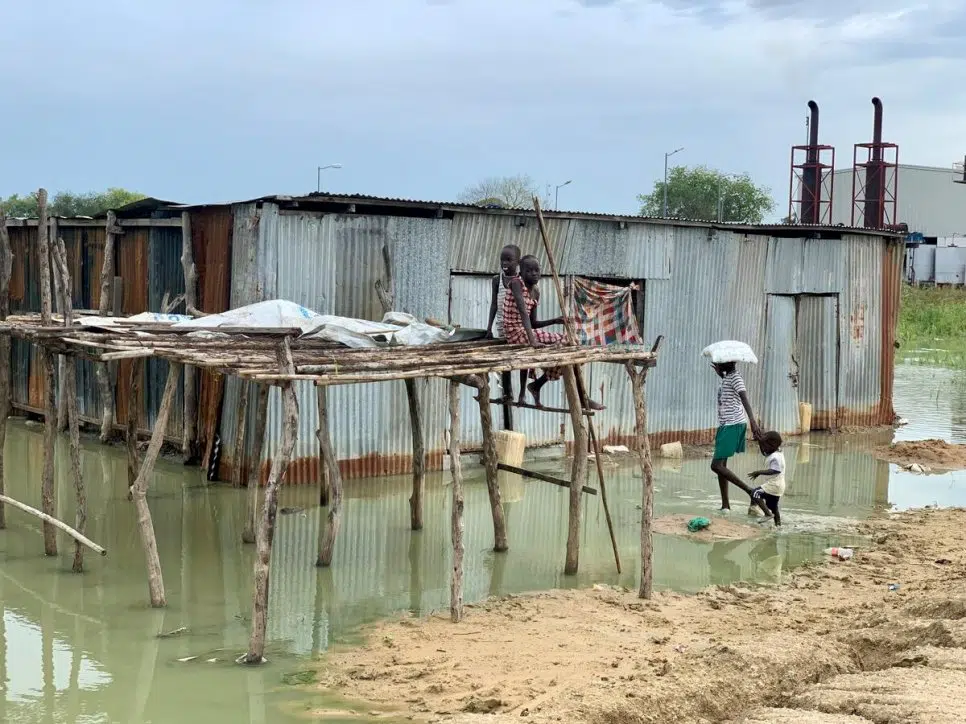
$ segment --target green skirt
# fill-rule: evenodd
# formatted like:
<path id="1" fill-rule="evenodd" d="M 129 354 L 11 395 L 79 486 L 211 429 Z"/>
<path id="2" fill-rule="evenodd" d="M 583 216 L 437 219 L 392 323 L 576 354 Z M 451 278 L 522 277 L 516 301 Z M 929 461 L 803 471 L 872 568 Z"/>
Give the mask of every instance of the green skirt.
<path id="1" fill-rule="evenodd" d="M 715 439 L 714 459 L 727 459 L 739 453 L 743 453 L 745 449 L 747 425 L 744 423 L 739 424 L 727 425 L 718 428 Z"/>

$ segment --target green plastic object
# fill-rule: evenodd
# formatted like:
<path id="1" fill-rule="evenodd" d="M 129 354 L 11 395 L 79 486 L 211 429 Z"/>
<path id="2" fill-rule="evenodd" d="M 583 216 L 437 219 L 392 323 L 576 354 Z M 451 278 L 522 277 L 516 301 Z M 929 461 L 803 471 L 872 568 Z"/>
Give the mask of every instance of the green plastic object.
<path id="1" fill-rule="evenodd" d="M 690 520 L 687 525 L 689 532 L 695 533 L 709 527 L 711 524 L 711 520 L 705 517 L 695 517 Z"/>

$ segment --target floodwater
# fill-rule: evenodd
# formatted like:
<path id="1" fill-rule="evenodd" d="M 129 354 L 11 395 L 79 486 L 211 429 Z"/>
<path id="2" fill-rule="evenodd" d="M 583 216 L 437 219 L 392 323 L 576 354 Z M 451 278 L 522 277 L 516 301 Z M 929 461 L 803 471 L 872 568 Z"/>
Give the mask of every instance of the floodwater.
<path id="1" fill-rule="evenodd" d="M 144 561 L 131 504 L 126 499 L 126 462 L 121 452 L 90 443 L 81 459 L 89 497 L 88 535 L 109 550 L 106 558 L 88 555 L 85 575 L 70 573 L 72 542 L 61 536 L 59 558 L 44 558 L 39 522 L 9 508 L 8 529 L 0 534 L 0 722 L 78 722 L 82 724 L 187 723 L 290 723 L 312 720 L 326 710 L 325 722 L 366 721 L 366 711 L 311 691 L 310 656 L 338 642 L 352 644 L 361 624 L 406 611 L 423 614 L 448 608 L 449 556 L 449 495 L 442 475 L 428 482 L 424 532 L 408 531 L 408 478 L 349 482 L 341 536 L 330 571 L 313 567 L 320 519 L 314 488 L 284 489 L 281 506 L 303 509 L 279 516 L 272 563 L 268 665 L 249 670 L 232 662 L 246 647 L 249 628 L 253 547 L 240 544 L 246 493 L 205 483 L 202 472 L 166 462 L 158 465 L 150 494 L 169 606 L 157 612 L 148 608 Z M 783 502 L 785 530 L 756 540 L 703 544 L 672 536 L 655 536 L 655 587 L 686 591 L 739 580 L 773 581 L 779 572 L 820 556 L 824 547 L 851 542 L 847 524 L 881 508 L 966 504 L 966 474 L 914 475 L 871 457 L 869 449 L 892 438 L 889 432 L 868 435 L 813 436 L 787 444 L 789 490 Z M 617 583 L 636 588 L 640 479 L 634 466 L 608 466 L 608 488 L 625 574 L 617 577 L 599 498 L 586 496 L 579 576 L 563 577 L 567 491 L 541 482 L 511 485 L 504 491 L 510 552 L 502 556 L 491 553 L 492 530 L 481 470 L 467 470 L 465 599 L 554 587 Z M 913 354 L 896 369 L 896 411 L 911 421 L 895 435 L 900 439 L 936 437 L 966 444 L 966 366 L 924 355 Z M 656 460 L 656 514 L 707 514 L 717 506 L 717 491 L 704 459 L 675 464 Z M 6 445 L 7 488 L 11 496 L 39 507 L 42 446 L 40 427 L 11 422 Z M 58 516 L 73 520 L 73 494 L 66 471 L 66 445 L 58 440 Z M 757 455 L 739 457 L 735 467 L 744 474 L 761 463 Z M 564 471 L 560 463 L 546 462 L 541 469 Z M 740 494 L 734 493 L 735 515 L 741 517 Z M 184 628 L 178 636 L 157 636 Z"/>

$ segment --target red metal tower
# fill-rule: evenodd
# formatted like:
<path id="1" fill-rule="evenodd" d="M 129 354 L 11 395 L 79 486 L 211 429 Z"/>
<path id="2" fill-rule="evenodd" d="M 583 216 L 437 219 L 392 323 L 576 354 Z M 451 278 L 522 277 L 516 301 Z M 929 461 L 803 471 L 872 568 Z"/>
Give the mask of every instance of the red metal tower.
<path id="1" fill-rule="evenodd" d="M 873 97 L 874 117 L 873 139 L 871 143 L 862 143 L 854 145 L 852 189 L 851 225 L 879 229 L 891 228 L 898 226 L 898 144 L 882 142 L 882 103 L 878 97 Z"/>
<path id="2" fill-rule="evenodd" d="M 797 219 L 797 223 L 805 225 L 832 225 L 832 204 L 834 188 L 834 176 L 835 150 L 832 146 L 822 145 L 818 143 L 819 120 L 819 109 L 815 101 L 809 101 L 810 116 L 808 144 L 792 146 L 791 153 L 788 219 Z M 796 183 L 798 192 L 796 199 Z"/>

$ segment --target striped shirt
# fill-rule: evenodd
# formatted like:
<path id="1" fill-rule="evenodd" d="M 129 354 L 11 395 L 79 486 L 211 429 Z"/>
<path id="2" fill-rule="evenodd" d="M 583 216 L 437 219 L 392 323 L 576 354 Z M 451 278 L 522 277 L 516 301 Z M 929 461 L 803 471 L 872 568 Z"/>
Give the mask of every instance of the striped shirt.
<path id="1" fill-rule="evenodd" d="M 717 394 L 717 402 L 718 422 L 719 426 L 739 424 L 745 424 L 747 420 L 746 413 L 739 394 L 747 391 L 744 382 L 739 372 L 732 372 L 721 379 Z"/>
<path id="2" fill-rule="evenodd" d="M 497 301 L 495 323 L 495 338 L 500 339 L 505 338 L 503 321 L 505 298 L 507 294 L 507 279 L 501 269 L 498 280 Z"/>

